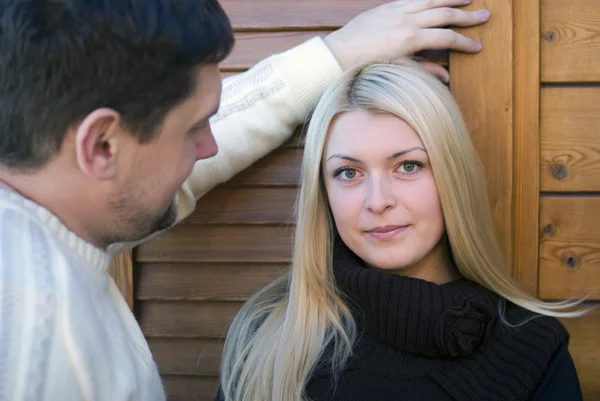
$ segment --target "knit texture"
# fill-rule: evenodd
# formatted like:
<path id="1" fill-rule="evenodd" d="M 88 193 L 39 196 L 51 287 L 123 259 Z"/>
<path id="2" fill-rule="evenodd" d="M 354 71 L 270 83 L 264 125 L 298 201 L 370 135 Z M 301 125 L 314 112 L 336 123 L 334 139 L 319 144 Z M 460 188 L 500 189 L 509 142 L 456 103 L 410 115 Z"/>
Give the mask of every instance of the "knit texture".
<path id="1" fill-rule="evenodd" d="M 334 254 L 334 272 L 338 286 L 347 297 L 357 321 L 360 333 L 351 360 L 335 381 L 328 366 L 329 349 L 326 351 L 307 387 L 307 394 L 311 400 L 512 400 L 529 400 L 543 377 L 555 349 L 568 340 L 568 333 L 556 319 L 539 316 L 509 303 L 504 307 L 506 320 L 512 324 L 525 323 L 513 328 L 502 323 L 499 316 L 500 296 L 465 278 L 441 285 L 370 269 L 338 239 Z"/>

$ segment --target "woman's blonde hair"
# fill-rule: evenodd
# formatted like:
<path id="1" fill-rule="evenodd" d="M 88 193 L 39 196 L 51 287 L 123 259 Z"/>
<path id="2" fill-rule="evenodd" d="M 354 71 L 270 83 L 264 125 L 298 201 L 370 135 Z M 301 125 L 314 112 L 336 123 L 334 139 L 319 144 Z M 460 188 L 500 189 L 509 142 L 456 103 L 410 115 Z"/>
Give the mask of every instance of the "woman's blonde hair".
<path id="1" fill-rule="evenodd" d="M 336 288 L 332 268 L 332 249 L 334 228 L 321 175 L 322 157 L 330 125 L 336 116 L 357 109 L 394 115 L 407 122 L 419 135 L 428 154 L 437 184 L 451 250 L 455 263 L 463 276 L 497 293 L 505 299 L 526 309 L 544 315 L 569 317 L 582 315 L 586 311 L 570 310 L 581 302 L 542 302 L 520 290 L 511 279 L 497 241 L 491 215 L 483 171 L 459 109 L 448 89 L 418 63 L 408 59 L 394 65 L 378 64 L 358 67 L 346 73 L 326 91 L 316 108 L 308 129 L 302 165 L 300 188 L 296 208 L 296 221 L 292 264 L 290 272 L 255 295 L 245 304 L 230 328 L 222 360 L 221 387 L 226 400 L 245 401 L 299 401 L 304 399 L 304 389 L 311 373 L 326 347 L 332 349 L 331 370 L 338 371 L 351 354 L 356 328 L 350 310 Z"/>

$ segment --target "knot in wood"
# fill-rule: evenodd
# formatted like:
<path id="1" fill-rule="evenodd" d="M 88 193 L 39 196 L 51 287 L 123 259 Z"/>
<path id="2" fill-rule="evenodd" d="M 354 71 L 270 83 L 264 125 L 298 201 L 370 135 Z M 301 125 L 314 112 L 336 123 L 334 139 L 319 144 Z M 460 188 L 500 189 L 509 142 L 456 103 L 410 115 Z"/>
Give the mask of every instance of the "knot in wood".
<path id="1" fill-rule="evenodd" d="M 545 31 L 542 36 L 543 40 L 547 41 L 548 42 L 553 42 L 556 38 L 556 33 L 552 31 Z"/>
<path id="2" fill-rule="evenodd" d="M 556 179 L 561 180 L 567 177 L 567 168 L 564 164 L 560 163 L 553 163 L 550 168 L 552 176 Z"/>
<path id="3" fill-rule="evenodd" d="M 579 267 L 580 265 L 580 258 L 575 253 L 568 251 L 562 254 L 560 258 L 561 259 L 561 263 L 566 266 L 570 269 L 575 269 Z"/>

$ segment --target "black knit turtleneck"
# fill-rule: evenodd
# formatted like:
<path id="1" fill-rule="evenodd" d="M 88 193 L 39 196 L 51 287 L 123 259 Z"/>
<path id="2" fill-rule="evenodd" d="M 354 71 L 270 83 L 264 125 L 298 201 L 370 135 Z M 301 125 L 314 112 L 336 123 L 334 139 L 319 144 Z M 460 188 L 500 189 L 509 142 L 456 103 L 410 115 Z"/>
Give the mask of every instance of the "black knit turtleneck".
<path id="1" fill-rule="evenodd" d="M 502 305 L 499 296 L 477 284 L 464 278 L 442 285 L 386 273 L 369 268 L 342 243 L 337 243 L 334 254 L 334 272 L 338 286 L 347 297 L 353 308 L 359 331 L 353 354 L 343 371 L 333 378 L 327 360 L 330 355 L 327 350 L 307 386 L 306 391 L 310 400 L 371 400 L 375 401 L 394 400 L 531 400 L 542 382 L 557 349 L 566 349 L 568 334 L 556 319 L 538 316 L 509 303 Z M 503 311 L 506 321 L 519 327 L 510 327 L 502 322 L 498 313 L 499 308 Z"/>

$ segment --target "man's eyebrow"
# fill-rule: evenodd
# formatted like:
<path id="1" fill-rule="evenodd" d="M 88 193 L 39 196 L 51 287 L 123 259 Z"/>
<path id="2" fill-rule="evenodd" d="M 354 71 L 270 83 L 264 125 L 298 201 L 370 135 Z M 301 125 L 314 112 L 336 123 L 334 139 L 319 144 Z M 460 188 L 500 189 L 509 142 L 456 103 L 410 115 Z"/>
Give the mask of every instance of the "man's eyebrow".
<path id="1" fill-rule="evenodd" d="M 425 149 L 419 146 L 417 146 L 395 153 L 386 159 L 391 160 L 416 150 L 421 150 L 426 153 Z M 345 155 L 341 154 L 334 154 L 327 158 L 326 162 L 327 162 L 333 158 L 337 158 L 350 161 L 356 163 L 361 163 L 361 160 Z"/>
<path id="2" fill-rule="evenodd" d="M 204 127 L 203 126 L 208 122 L 211 117 L 218 113 L 219 107 L 217 107 L 209 114 L 205 117 L 193 124 L 191 128 L 187 131 L 192 132 Z"/>

